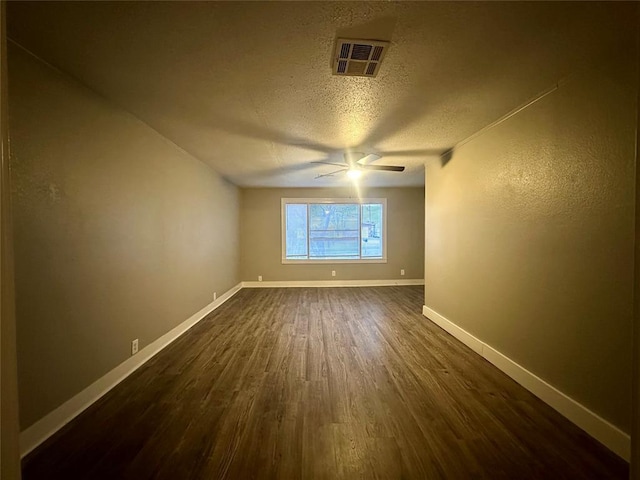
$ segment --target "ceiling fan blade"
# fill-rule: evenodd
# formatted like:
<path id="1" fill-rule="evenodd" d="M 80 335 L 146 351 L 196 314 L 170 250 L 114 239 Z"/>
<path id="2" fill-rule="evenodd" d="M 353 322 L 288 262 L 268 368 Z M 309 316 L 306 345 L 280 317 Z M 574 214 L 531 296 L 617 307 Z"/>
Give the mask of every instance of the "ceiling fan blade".
<path id="1" fill-rule="evenodd" d="M 340 169 L 326 174 L 322 174 L 315 177 L 313 178 L 316 179 L 324 177 L 333 176 L 334 174 L 342 172 L 347 170 L 349 169 L 345 167 Z"/>
<path id="2" fill-rule="evenodd" d="M 309 163 L 318 164 L 322 164 L 338 166 L 345 168 L 346 168 L 349 166 L 344 164 L 326 161 L 313 161 Z"/>
<path id="3" fill-rule="evenodd" d="M 401 172 L 405 170 L 404 166 L 379 165 L 362 165 L 360 168 L 367 170 L 392 171 L 395 172 Z"/>
<path id="4" fill-rule="evenodd" d="M 412 150 L 386 151 L 379 152 L 381 156 L 402 157 L 427 156 L 439 156 L 448 150 L 446 149 L 414 149 Z"/>
<path id="5" fill-rule="evenodd" d="M 356 162 L 361 165 L 366 165 L 381 158 L 381 155 L 373 154 L 369 154 L 360 159 Z"/>

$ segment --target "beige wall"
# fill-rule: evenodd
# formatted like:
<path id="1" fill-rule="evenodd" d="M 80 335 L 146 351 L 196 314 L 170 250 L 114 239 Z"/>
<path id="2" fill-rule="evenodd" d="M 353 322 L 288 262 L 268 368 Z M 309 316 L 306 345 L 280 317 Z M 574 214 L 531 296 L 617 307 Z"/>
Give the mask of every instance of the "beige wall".
<path id="1" fill-rule="evenodd" d="M 213 170 L 191 157 L 138 120 L 40 62 L 12 44 L 9 53 L 12 170 L 15 231 L 19 385 L 22 429 L 27 427 L 129 357 L 131 340 L 139 338 L 141 349 L 212 301 L 214 292 L 221 294 L 238 283 L 238 221 L 239 201 L 237 188 L 225 182 Z"/>
<path id="2" fill-rule="evenodd" d="M 6 4 L 3 0 L 0 4 L 0 166 L 0 209 L 1 213 L 0 260 L 1 277 L 0 282 L 0 420 L 0 479 L 15 480 L 20 478 L 20 460 L 19 443 L 17 371 L 15 321 L 11 211 L 10 200 L 8 126 L 8 85 L 6 56 L 5 11 Z"/>
<path id="3" fill-rule="evenodd" d="M 397 279 L 423 279 L 424 263 L 424 188 L 373 188 L 360 190 L 360 198 L 387 198 L 388 240 L 387 252 L 388 262 L 384 264 L 338 264 L 294 265 L 281 263 L 281 198 L 358 197 L 354 189 L 303 188 L 295 189 L 241 188 L 241 249 L 240 274 L 243 281 L 257 281 L 258 275 L 262 275 L 264 281 Z M 405 277 L 400 276 L 400 269 L 405 269 Z M 336 278 L 331 277 L 331 270 L 336 270 Z"/>
<path id="4" fill-rule="evenodd" d="M 631 398 L 631 346 L 634 232 L 634 150 L 636 119 L 636 87 L 633 52 L 616 52 L 618 56 L 600 68 L 579 73 L 553 93 L 456 150 L 451 160 L 444 166 L 428 164 L 426 174 L 426 305 L 482 340 L 625 431 L 630 432 Z"/>

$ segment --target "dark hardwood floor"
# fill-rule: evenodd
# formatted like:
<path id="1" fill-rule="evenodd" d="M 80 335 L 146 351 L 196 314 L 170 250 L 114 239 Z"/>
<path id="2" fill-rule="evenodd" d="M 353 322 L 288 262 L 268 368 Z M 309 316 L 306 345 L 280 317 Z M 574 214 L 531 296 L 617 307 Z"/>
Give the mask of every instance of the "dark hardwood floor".
<path id="1" fill-rule="evenodd" d="M 240 479 L 261 478 L 304 479 L 575 479 L 628 478 L 628 465 L 452 337 L 422 316 L 423 287 L 364 288 L 244 289 L 150 361 L 25 459 L 23 479 Z"/>

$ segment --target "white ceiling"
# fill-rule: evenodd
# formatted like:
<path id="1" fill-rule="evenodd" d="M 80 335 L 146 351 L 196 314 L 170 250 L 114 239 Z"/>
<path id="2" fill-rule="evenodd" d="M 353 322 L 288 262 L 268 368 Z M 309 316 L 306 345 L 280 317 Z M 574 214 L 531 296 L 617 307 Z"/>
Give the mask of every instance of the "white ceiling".
<path id="1" fill-rule="evenodd" d="M 385 153 L 377 164 L 407 165 L 404 173 L 368 172 L 361 181 L 370 186 L 423 185 L 424 161 L 439 161 L 440 154 L 600 56 L 619 49 L 618 27 L 634 17 L 632 4 L 581 2 L 555 3 L 449 2 L 204 2 L 136 3 L 112 2 L 10 2 L 8 8 L 9 38 L 132 113 L 239 186 L 328 186 L 348 182 L 344 175 L 314 180 L 316 175 L 333 171 L 334 167 L 309 163 L 315 160 L 341 161 L 344 150 Z M 377 78 L 339 77 L 331 74 L 331 59 L 336 37 L 388 40 L 392 43 Z"/>

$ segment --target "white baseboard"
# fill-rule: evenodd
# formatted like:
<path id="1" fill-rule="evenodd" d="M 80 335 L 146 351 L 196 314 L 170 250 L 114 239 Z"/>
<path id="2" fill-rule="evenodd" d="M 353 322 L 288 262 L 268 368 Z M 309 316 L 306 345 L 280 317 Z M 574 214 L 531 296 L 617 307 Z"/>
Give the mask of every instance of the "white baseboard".
<path id="1" fill-rule="evenodd" d="M 242 288 L 242 284 L 238 284 L 186 320 L 159 338 L 142 349 L 135 355 L 129 358 L 112 370 L 38 421 L 20 433 L 20 445 L 21 457 L 25 456 L 96 401 L 163 349 L 234 295 Z"/>
<path id="2" fill-rule="evenodd" d="M 423 306 L 423 315 L 458 339 L 521 385 L 560 413 L 623 459 L 629 462 L 631 444 L 629 435 L 567 395 L 493 348 L 430 308 Z"/>
<path id="3" fill-rule="evenodd" d="M 307 287 L 360 287 L 383 286 L 397 286 L 424 285 L 424 279 L 393 279 L 389 280 L 322 280 L 300 281 L 242 281 L 242 288 L 274 288 Z"/>

